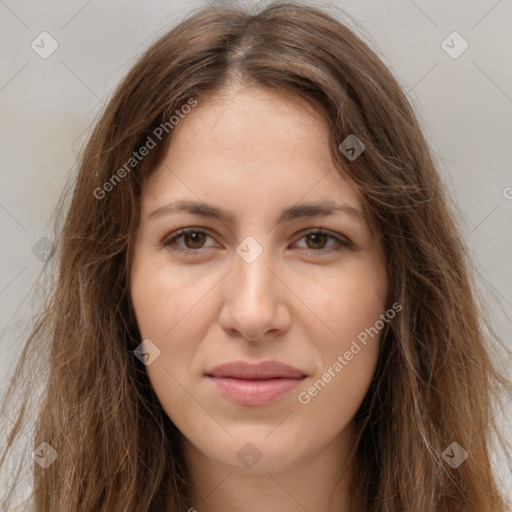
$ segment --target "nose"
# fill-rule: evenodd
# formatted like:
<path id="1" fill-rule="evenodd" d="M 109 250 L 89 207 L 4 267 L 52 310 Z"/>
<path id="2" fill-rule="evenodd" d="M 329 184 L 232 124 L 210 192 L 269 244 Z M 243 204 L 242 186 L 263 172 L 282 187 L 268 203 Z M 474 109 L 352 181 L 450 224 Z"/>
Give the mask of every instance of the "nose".
<path id="1" fill-rule="evenodd" d="M 259 341 L 271 337 L 278 337 L 289 329 L 291 322 L 290 308 L 287 302 L 286 286 L 276 276 L 275 263 L 270 250 L 265 249 L 255 261 L 249 262 L 237 254 L 234 254 L 233 267 L 223 281 L 225 301 L 222 306 L 219 319 L 220 325 L 229 335 L 253 341 Z"/>

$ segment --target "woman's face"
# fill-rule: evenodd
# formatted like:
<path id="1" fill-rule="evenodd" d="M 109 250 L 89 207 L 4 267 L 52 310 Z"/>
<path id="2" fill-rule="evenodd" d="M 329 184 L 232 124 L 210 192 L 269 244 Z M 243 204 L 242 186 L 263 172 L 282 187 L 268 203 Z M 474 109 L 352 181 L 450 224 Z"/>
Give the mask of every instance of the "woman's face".
<path id="1" fill-rule="evenodd" d="M 302 100 L 264 89 L 250 87 L 217 93 L 207 99 L 203 94 L 197 106 L 173 128 L 171 144 L 164 160 L 144 184 L 140 225 L 134 241 L 131 274 L 131 298 L 141 336 L 150 357 L 145 364 L 149 378 L 163 409 L 181 432 L 190 452 L 229 467 L 257 471 L 274 471 L 302 463 L 328 449 L 341 449 L 349 443 L 351 421 L 366 393 L 375 370 L 380 337 L 387 290 L 387 278 L 381 242 L 373 237 L 362 213 L 362 204 L 352 183 L 337 171 L 329 151 L 329 130 L 320 116 Z M 218 365 L 240 361 L 252 364 L 268 361 L 282 362 L 297 370 L 291 374 L 278 367 L 267 367 L 267 373 L 235 373 L 249 370 L 242 365 L 222 373 L 213 371 Z M 191 229 L 188 234 L 172 237 L 181 228 Z"/>

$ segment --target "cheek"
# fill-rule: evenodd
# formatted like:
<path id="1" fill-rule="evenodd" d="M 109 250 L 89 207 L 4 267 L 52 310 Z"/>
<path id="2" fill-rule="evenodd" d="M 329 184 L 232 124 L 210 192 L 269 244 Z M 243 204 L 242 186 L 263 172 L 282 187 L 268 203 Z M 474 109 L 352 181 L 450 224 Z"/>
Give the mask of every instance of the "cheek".
<path id="1" fill-rule="evenodd" d="M 303 297 L 307 297 L 307 304 L 313 315 L 312 321 L 320 326 L 316 330 L 321 330 L 323 334 L 316 339 L 327 353 L 331 353 L 333 349 L 338 350 L 346 350 L 350 346 L 350 342 L 367 329 L 373 326 L 384 312 L 387 294 L 387 281 L 385 268 L 379 259 L 369 255 L 356 255 L 342 267 L 333 272 L 324 272 L 316 274 L 315 279 L 307 280 L 300 278 Z"/>
<path id="2" fill-rule="evenodd" d="M 377 258 L 355 258 L 351 263 L 337 273 L 334 279 L 332 273 L 323 280 L 310 285 L 304 291 L 315 314 L 311 333 L 322 360 L 322 367 L 319 374 L 308 383 L 308 387 L 303 388 L 304 392 L 298 401 L 309 408 L 308 415 L 320 412 L 330 418 L 334 429 L 344 424 L 355 414 L 369 387 L 376 367 L 380 345 L 380 339 L 386 323 L 382 321 L 381 315 L 385 315 L 385 304 L 387 293 L 387 282 L 385 268 Z"/>
<path id="3" fill-rule="evenodd" d="M 320 331 L 329 335 L 316 336 L 316 346 L 322 362 L 320 372 L 309 380 L 300 391 L 297 400 L 303 410 L 304 418 L 312 427 L 307 434 L 310 443 L 315 443 L 315 434 L 321 427 L 324 439 L 333 437 L 348 425 L 358 410 L 368 390 L 374 375 L 379 353 L 382 330 L 375 327 L 384 311 L 383 306 L 384 297 L 377 297 L 369 289 L 347 286 L 345 290 L 338 292 L 337 301 L 324 301 L 323 319 L 335 333 L 334 334 L 324 328 Z"/>
<path id="4" fill-rule="evenodd" d="M 132 275 L 131 298 L 140 332 L 142 337 L 159 340 L 167 345 L 171 340 L 179 344 L 179 339 L 190 339 L 186 331 L 190 329 L 194 333 L 200 325 L 197 321 L 198 314 L 206 320 L 205 316 L 210 308 L 205 308 L 205 305 L 211 304 L 212 297 L 209 293 L 215 285 L 214 276 L 200 272 L 182 272 L 178 266 L 171 267 L 167 262 L 148 261 L 138 266 L 134 265 Z"/>
<path id="5" fill-rule="evenodd" d="M 177 267 L 172 269 L 167 265 L 147 265 L 136 268 L 132 275 L 131 298 L 142 340 L 149 339 L 159 348 L 160 354 L 153 362 L 144 367 L 154 391 L 167 415 L 172 419 L 181 418 L 176 424 L 187 432 L 192 426 L 190 422 L 191 397 L 187 390 L 193 367 L 194 356 L 197 352 L 200 341 L 206 338 L 208 325 L 212 323 L 211 301 L 212 297 L 207 295 L 213 284 L 209 279 L 185 279 Z"/>
<path id="6" fill-rule="evenodd" d="M 317 392 L 323 394 L 318 405 L 322 402 L 328 411 L 339 411 L 342 415 L 354 413 L 365 394 L 373 376 L 378 358 L 381 334 L 385 325 L 380 319 L 384 312 L 383 299 L 368 291 L 368 288 L 354 288 L 347 286 L 344 290 L 337 292 L 336 300 L 324 301 L 318 313 L 329 329 L 323 325 L 316 327 L 317 336 L 312 333 L 312 339 L 316 340 L 316 346 L 322 362 L 314 389 L 310 389 L 310 396 L 315 397 Z"/>
<path id="7" fill-rule="evenodd" d="M 378 339 L 372 347 L 362 349 L 350 362 L 345 360 L 345 364 L 338 362 L 336 367 L 336 357 L 332 358 L 332 363 L 326 367 L 324 372 L 310 382 L 308 387 L 302 390 L 298 396 L 299 408 L 297 416 L 301 418 L 302 423 L 310 427 L 303 431 L 300 441 L 306 446 L 319 448 L 328 440 L 334 439 L 350 425 L 364 398 L 367 393 L 374 374 L 378 353 Z"/>
<path id="8" fill-rule="evenodd" d="M 219 272 L 200 266 L 185 271 L 177 265 L 171 265 L 160 256 L 156 258 L 145 257 L 141 251 L 141 257 L 135 259 L 131 276 L 131 298 L 142 341 L 149 338 L 158 348 L 161 354 L 146 369 L 154 390 L 169 410 L 168 404 L 179 404 L 183 393 L 178 383 L 185 385 L 200 371 L 196 362 L 202 340 L 208 339 L 208 332 L 218 315 L 217 290 L 219 279 Z M 186 397 L 182 397 L 186 406 Z"/>

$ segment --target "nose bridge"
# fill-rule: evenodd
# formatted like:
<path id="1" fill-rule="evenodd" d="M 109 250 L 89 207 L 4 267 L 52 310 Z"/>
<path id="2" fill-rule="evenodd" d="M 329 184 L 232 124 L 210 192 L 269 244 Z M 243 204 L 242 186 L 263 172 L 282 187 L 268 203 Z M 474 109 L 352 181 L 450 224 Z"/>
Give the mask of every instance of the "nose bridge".
<path id="1" fill-rule="evenodd" d="M 221 322 L 227 331 L 237 331 L 248 339 L 256 340 L 263 337 L 266 331 L 285 328 L 290 316 L 284 312 L 279 284 L 270 269 L 274 267 L 274 258 L 271 250 L 264 247 L 249 236 L 237 247 L 233 262 L 233 268 L 227 277 L 226 301 L 221 316 Z"/>
<path id="2" fill-rule="evenodd" d="M 270 249 L 261 245 L 252 237 L 248 237 L 238 245 L 236 251 L 237 253 L 234 260 L 234 267 L 231 278 L 235 281 L 233 289 L 237 295 L 237 300 L 242 301 L 250 305 L 262 307 L 273 298 L 275 290 L 272 290 L 273 280 L 273 275 L 269 268 L 272 264 L 273 257 Z"/>

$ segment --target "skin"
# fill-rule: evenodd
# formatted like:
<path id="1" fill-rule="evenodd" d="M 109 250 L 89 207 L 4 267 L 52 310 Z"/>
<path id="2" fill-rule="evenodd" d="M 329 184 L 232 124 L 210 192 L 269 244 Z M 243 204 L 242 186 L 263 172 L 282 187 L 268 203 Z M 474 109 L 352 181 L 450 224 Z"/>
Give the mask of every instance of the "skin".
<path id="1" fill-rule="evenodd" d="M 199 103 L 173 130 L 171 143 L 161 164 L 142 186 L 141 222 L 133 243 L 130 294 L 142 340 L 150 339 L 161 352 L 145 369 L 162 407 L 181 432 L 187 466 L 195 485 L 190 507 L 202 511 L 260 511 L 263 501 L 268 512 L 351 510 L 346 463 L 357 436 L 352 419 L 368 390 L 377 362 L 380 334 L 374 338 L 306 404 L 300 403 L 297 394 L 308 390 L 349 348 L 359 333 L 376 322 L 385 311 L 388 282 L 381 243 L 374 237 L 364 217 L 344 212 L 275 222 L 283 208 L 323 200 L 341 202 L 362 212 L 362 202 L 353 184 L 336 166 L 329 152 L 329 128 L 312 106 L 297 97 L 260 88 L 238 85 L 201 97 Z M 261 406 L 235 405 L 216 390 L 205 373 L 216 365 L 235 360 L 278 360 L 301 369 L 307 376 L 300 386 L 272 404 Z M 202 201 L 230 211 L 235 219 L 226 221 L 182 211 L 147 217 L 156 209 L 176 199 Z M 250 264 L 235 251 L 247 236 L 253 237 L 264 251 Z M 249 469 L 236 455 L 248 441 L 255 445 L 262 458 Z M 202 227 L 208 235 L 182 236 L 166 247 L 161 242 L 183 227 Z M 306 236 L 303 230 L 321 227 L 351 244 L 348 248 L 334 238 Z M 173 251 L 172 247 L 196 251 L 188 255 Z M 320 249 L 341 249 L 321 254 Z"/>

